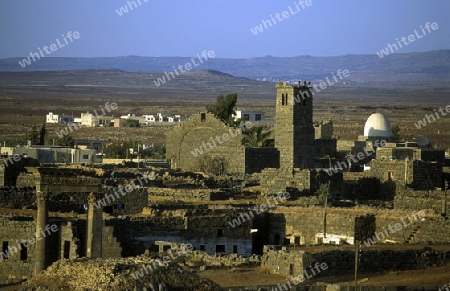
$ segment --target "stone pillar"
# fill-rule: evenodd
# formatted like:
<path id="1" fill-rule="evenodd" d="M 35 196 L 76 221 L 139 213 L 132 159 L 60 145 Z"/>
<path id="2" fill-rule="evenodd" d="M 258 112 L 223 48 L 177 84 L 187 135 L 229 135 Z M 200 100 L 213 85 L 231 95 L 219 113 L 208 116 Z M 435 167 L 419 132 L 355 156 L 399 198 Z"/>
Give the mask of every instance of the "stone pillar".
<path id="1" fill-rule="evenodd" d="M 37 275 L 46 268 L 45 262 L 46 258 L 46 239 L 41 230 L 45 228 L 47 221 L 48 214 L 47 205 L 48 193 L 40 191 L 41 187 L 37 187 L 36 196 L 37 209 L 36 228 L 35 260 L 34 274 Z"/>
<path id="2" fill-rule="evenodd" d="M 102 229 L 103 225 L 102 218 L 102 207 L 97 207 L 93 204 L 100 198 L 100 196 L 90 192 L 88 199 L 88 204 L 87 227 L 87 238 L 86 257 L 93 258 L 98 258 L 102 257 Z"/>

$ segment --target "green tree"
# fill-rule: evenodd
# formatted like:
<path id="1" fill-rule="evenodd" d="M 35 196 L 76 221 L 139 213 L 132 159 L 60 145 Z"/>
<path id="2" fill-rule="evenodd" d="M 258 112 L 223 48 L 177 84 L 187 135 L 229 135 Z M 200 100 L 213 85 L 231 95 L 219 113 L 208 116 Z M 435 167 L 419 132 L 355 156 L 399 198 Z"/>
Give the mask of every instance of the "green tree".
<path id="1" fill-rule="evenodd" d="M 320 204 L 324 206 L 327 201 L 327 204 L 330 204 L 331 196 L 329 192 L 329 187 L 330 181 L 326 183 L 320 185 L 316 193 L 317 196 Z"/>
<path id="2" fill-rule="evenodd" d="M 47 131 L 45 125 L 45 123 L 44 123 L 41 128 L 39 134 L 39 145 L 45 145 L 45 139 Z"/>
<path id="3" fill-rule="evenodd" d="M 394 125 L 396 126 L 393 126 L 391 130 L 392 130 L 392 136 L 396 138 L 398 140 L 400 137 L 400 127 L 398 125 Z"/>
<path id="4" fill-rule="evenodd" d="M 244 136 L 242 140 L 242 144 L 247 147 L 269 147 L 273 146 L 272 134 L 273 132 L 269 130 L 268 130 L 263 126 L 254 126 L 248 130 L 244 131 Z"/>
<path id="5" fill-rule="evenodd" d="M 69 135 L 64 135 L 63 137 L 58 139 L 57 144 L 61 146 L 66 146 L 73 147 L 75 142 L 74 141 L 72 137 L 68 134 Z"/>
<path id="6" fill-rule="evenodd" d="M 215 115 L 215 117 L 219 119 L 225 123 L 229 126 L 235 126 L 235 122 L 232 116 L 235 112 L 235 108 L 237 101 L 237 94 L 235 93 L 233 94 L 229 94 L 225 96 L 221 95 L 217 97 L 217 103 L 213 106 L 208 106 L 207 108 L 207 112 L 209 112 Z"/>
<path id="7" fill-rule="evenodd" d="M 38 145 L 40 140 L 38 129 L 35 123 L 31 130 L 30 135 L 29 141 L 30 140 L 31 140 L 31 144 L 34 145 Z"/>

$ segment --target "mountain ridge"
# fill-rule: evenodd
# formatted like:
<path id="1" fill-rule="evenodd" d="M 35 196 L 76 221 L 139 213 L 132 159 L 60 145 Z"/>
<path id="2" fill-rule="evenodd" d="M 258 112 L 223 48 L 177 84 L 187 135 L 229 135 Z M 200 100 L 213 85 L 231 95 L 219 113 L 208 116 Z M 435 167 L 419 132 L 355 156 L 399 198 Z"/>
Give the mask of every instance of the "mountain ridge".
<path id="1" fill-rule="evenodd" d="M 395 53 L 381 58 L 376 55 L 350 55 L 323 57 L 308 56 L 282 57 L 271 56 L 235 59 L 225 58 L 211 58 L 201 64 L 195 71 L 206 70 L 218 71 L 233 76 L 259 80 L 279 81 L 284 80 L 318 80 L 330 77 L 339 70 L 349 70 L 353 80 L 357 82 L 396 82 L 427 81 L 450 82 L 450 50 L 438 50 L 436 51 L 409 53 Z M 157 57 L 123 56 L 121 57 L 105 57 L 83 58 L 61 57 L 44 57 L 23 68 L 18 64 L 24 58 L 16 58 L 0 59 L 0 72 L 56 71 L 66 70 L 115 69 L 126 72 L 174 72 L 173 68 L 191 62 L 191 57 Z"/>

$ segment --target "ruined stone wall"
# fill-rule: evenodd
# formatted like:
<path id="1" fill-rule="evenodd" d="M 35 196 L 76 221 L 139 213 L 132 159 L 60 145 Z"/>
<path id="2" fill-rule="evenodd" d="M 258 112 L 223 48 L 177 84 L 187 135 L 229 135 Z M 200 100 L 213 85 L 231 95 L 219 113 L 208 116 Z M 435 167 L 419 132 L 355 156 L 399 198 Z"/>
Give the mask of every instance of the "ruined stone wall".
<path id="1" fill-rule="evenodd" d="M 287 188 L 294 188 L 300 191 L 307 189 L 309 190 L 311 186 L 311 170 L 304 170 L 288 168 L 282 168 L 278 169 L 270 168 L 262 170 L 260 175 L 261 195 L 265 196 L 278 193 L 287 191 Z"/>
<path id="2" fill-rule="evenodd" d="M 410 243 L 416 243 L 418 242 L 432 244 L 448 244 L 450 239 L 449 237 L 450 231 L 450 220 L 430 219 L 425 219 L 427 220 L 417 223 L 416 231 L 413 233 L 413 237 L 410 239 Z"/>
<path id="3" fill-rule="evenodd" d="M 375 159 L 370 162 L 371 171 L 370 169 L 369 176 L 378 178 L 382 182 L 386 181 L 391 180 L 400 184 L 403 185 L 412 183 L 413 179 L 413 165 L 412 161 L 400 161 L 396 160 L 392 161 L 388 161 Z"/>
<path id="4" fill-rule="evenodd" d="M 261 195 L 265 196 L 278 193 L 289 192 L 292 198 L 300 194 L 298 193 L 308 189 L 309 193 L 314 193 L 320 185 L 331 181 L 330 188 L 332 192 L 339 190 L 342 179 L 342 173 L 337 173 L 331 176 L 330 176 L 323 171 L 307 170 L 279 168 L 281 169 L 266 168 L 258 176 L 260 181 L 261 189 Z"/>
<path id="5" fill-rule="evenodd" d="M 129 192 L 122 190 L 122 191 L 127 194 L 123 195 L 119 192 L 119 198 L 106 204 L 109 206 L 114 205 L 113 210 L 123 214 L 130 214 L 141 213 L 144 207 L 148 206 L 148 192 L 146 188 L 139 188 L 133 190 Z M 101 196 L 102 198 L 112 194 L 114 198 L 117 198 L 114 193 L 115 193 L 119 190 L 114 187 L 108 187 L 103 189 Z M 117 205 L 122 204 L 122 208 L 118 210 Z"/>
<path id="6" fill-rule="evenodd" d="M 117 239 L 114 235 L 114 227 L 112 226 L 104 226 L 102 229 L 102 258 L 117 257 L 121 257 L 122 249 L 120 244 Z"/>
<path id="7" fill-rule="evenodd" d="M 35 202 L 35 190 L 31 187 L 13 187 L 5 186 L 0 188 L 0 207 L 17 209 L 28 208 L 32 207 Z"/>
<path id="8" fill-rule="evenodd" d="M 25 217 L 9 215 L 0 216 L 0 248 L 1 246 L 0 252 L 4 252 L 3 247 L 7 243 L 10 248 L 16 247 L 17 251 L 10 255 L 7 260 L 2 260 L 0 255 L 0 284 L 4 284 L 12 282 L 17 282 L 29 278 L 33 275 L 35 258 L 34 256 L 35 252 L 35 244 L 31 245 L 28 248 L 24 248 L 27 254 L 25 260 L 21 260 L 21 252 L 17 246 L 18 245 L 17 240 L 20 244 L 21 239 L 27 240 L 32 237 L 36 230 L 36 225 L 32 217 Z"/>
<path id="9" fill-rule="evenodd" d="M 332 137 L 334 133 L 333 132 L 333 121 L 331 120 L 323 121 L 323 120 L 319 122 L 314 124 L 315 135 L 315 139 L 328 139 Z"/>
<path id="10" fill-rule="evenodd" d="M 235 211 L 217 211 L 205 210 L 210 214 L 201 214 L 202 210 L 196 210 L 187 215 L 180 209 L 161 212 L 159 215 L 142 217 L 112 218 L 105 220 L 106 225 L 114 226 L 114 235 L 121 244 L 123 256 L 136 255 L 143 254 L 146 250 L 155 251 L 154 247 L 155 241 L 165 241 L 179 243 L 190 243 L 198 250 L 203 250 L 211 254 L 218 252 L 232 253 L 237 252 L 249 256 L 252 252 L 252 238 L 250 232 L 251 220 L 242 222 L 238 227 L 232 227 L 229 223 L 232 219 L 238 217 L 239 212 Z"/>
<path id="11" fill-rule="evenodd" d="M 408 185 L 416 190 L 433 190 L 437 187 L 441 187 L 442 181 L 442 164 L 431 162 L 426 163 L 418 160 L 410 161 L 412 160 L 398 160 L 388 161 L 375 159 L 370 162 L 371 169 L 369 173 L 373 177 L 379 178 L 382 183 L 390 180 L 402 185 Z"/>
<path id="12" fill-rule="evenodd" d="M 323 215 L 324 213 L 322 209 L 317 209 L 317 211 L 301 211 L 301 209 L 294 210 L 290 210 L 286 207 L 279 207 L 272 213 L 270 213 L 270 232 L 273 239 L 278 235 L 281 239 L 278 242 L 272 239 L 269 244 L 283 244 L 283 238 L 287 238 L 293 242 L 295 237 L 300 237 L 300 244 L 317 244 L 316 234 L 324 232 L 324 220 Z M 360 215 L 348 214 L 327 213 L 327 226 L 326 231 L 328 235 L 335 234 L 350 237 L 354 237 L 355 227 L 355 217 Z"/>
<path id="13" fill-rule="evenodd" d="M 261 259 L 261 265 L 269 269 L 271 273 L 287 275 L 292 276 L 297 276 L 301 275 L 307 266 L 303 264 L 307 262 L 306 258 L 306 254 L 304 251 L 294 250 L 296 251 L 285 250 L 281 250 L 271 249 L 270 246 L 266 246 L 263 255 Z"/>
<path id="14" fill-rule="evenodd" d="M 339 151 L 350 152 L 352 148 L 354 145 L 354 141 L 352 140 L 346 140 L 338 139 L 337 142 L 337 151 Z"/>
<path id="15" fill-rule="evenodd" d="M 392 250 L 361 250 L 360 257 L 359 270 L 362 272 L 368 272 L 373 273 L 400 270 L 421 270 L 431 268 L 429 267 L 444 266 L 450 264 L 450 251 L 438 251 L 425 248 L 421 250 L 404 250 L 400 251 Z M 318 275 L 322 277 L 332 276 L 340 274 L 348 274 L 353 272 L 354 260 L 354 251 L 339 250 L 311 254 L 307 254 L 306 259 L 306 265 L 313 265 L 317 262 L 321 263 L 324 262 L 330 267 Z"/>
<path id="16" fill-rule="evenodd" d="M 21 215 L 9 214 L 4 214 L 0 216 L 0 252 L 3 252 L 5 247 L 12 251 L 7 258 L 2 260 L 6 256 L 0 257 L 0 284 L 5 284 L 19 281 L 31 278 L 34 272 L 36 240 L 36 225 L 34 217 Z M 46 251 L 45 264 L 48 265 L 59 259 L 60 251 L 61 228 L 62 220 L 57 218 L 49 218 L 46 223 L 51 227 L 56 224 L 57 228 L 56 233 L 51 230 L 45 232 L 46 246 Z M 22 245 L 18 244 L 25 243 Z"/>
<path id="17" fill-rule="evenodd" d="M 394 200 L 394 208 L 397 209 L 413 210 L 428 209 L 433 209 L 437 213 L 442 213 L 444 203 L 445 199 L 445 192 L 440 190 L 428 191 L 419 191 L 411 189 L 398 188 L 395 195 Z M 447 214 L 450 214 L 450 193 L 447 193 Z"/>
<path id="18" fill-rule="evenodd" d="M 170 198 L 178 200 L 186 200 L 184 199 L 191 200 L 208 201 L 215 200 L 226 200 L 230 198 L 230 195 L 224 192 L 220 191 L 215 191 L 208 189 L 181 189 L 167 188 L 147 187 L 150 201 L 151 202 L 153 196 L 159 197 Z"/>
<path id="19" fill-rule="evenodd" d="M 442 164 L 437 163 L 433 162 L 426 163 L 419 161 L 414 161 L 414 168 L 412 187 L 417 190 L 426 190 L 430 189 L 433 190 L 437 187 L 442 187 Z"/>
<path id="20" fill-rule="evenodd" d="M 347 212 L 344 210 L 336 212 L 336 209 L 329 209 L 326 218 L 327 223 L 326 228 L 327 236 L 335 235 L 347 237 L 353 239 L 356 230 L 364 227 L 364 240 L 379 233 L 378 237 L 375 237 L 374 243 L 378 244 L 387 241 L 402 243 L 448 243 L 450 239 L 448 235 L 450 228 L 450 221 L 442 221 L 435 217 L 426 216 L 423 220 L 417 215 L 417 212 L 401 210 L 390 210 L 380 211 L 376 209 L 366 209 L 359 212 Z M 294 244 L 297 240 L 301 245 L 315 244 L 319 243 L 321 234 L 324 232 L 324 208 L 312 208 L 290 207 L 279 205 L 275 210 L 269 210 L 267 224 L 267 244 L 274 245 L 283 245 Z M 369 219 L 358 224 L 355 224 L 357 220 L 369 215 L 373 216 L 373 220 Z M 401 224 L 397 228 L 395 230 L 395 224 Z M 367 240 L 368 245 L 374 244 Z"/>
<path id="21" fill-rule="evenodd" d="M 279 162 L 280 156 L 279 151 L 275 148 L 266 147 L 260 148 L 255 148 L 245 147 L 245 173 L 249 174 L 262 172 L 261 171 L 266 168 L 279 168 L 280 164 Z"/>
<path id="22" fill-rule="evenodd" d="M 335 139 L 317 139 L 313 141 L 313 146 L 310 153 L 313 157 L 323 157 L 328 155 L 331 156 L 335 154 L 336 152 L 337 144 L 337 140 Z"/>
<path id="23" fill-rule="evenodd" d="M 169 161 L 172 169 L 179 168 L 186 171 L 200 171 L 211 172 L 220 171 L 223 173 L 245 173 L 245 148 L 241 142 L 243 136 L 241 130 L 227 127 L 224 123 L 214 117 L 214 115 L 209 113 L 200 113 L 191 116 L 188 120 L 174 127 L 166 133 L 166 157 Z M 218 136 L 220 141 L 216 140 Z"/>
<path id="24" fill-rule="evenodd" d="M 0 187 L 0 207 L 19 209 L 35 209 L 36 193 L 35 189 L 31 187 Z M 83 205 L 87 204 L 89 193 L 61 192 L 63 193 L 50 193 L 47 205 L 50 211 L 70 213 L 68 212 L 86 213 Z M 120 203 L 126 206 L 122 209 L 122 213 L 127 214 L 142 213 L 143 208 L 148 205 L 148 191 L 144 188 L 139 188 L 129 192 L 124 196 L 119 193 L 119 198 L 113 196 L 115 200 L 106 201 L 106 206 L 114 205 Z M 100 199 L 105 198 L 107 194 L 111 194 L 118 189 L 114 187 L 103 188 L 103 192 L 99 195 Z"/>
<path id="25" fill-rule="evenodd" d="M 2 164 L 2 166 L 0 166 L 0 184 L 1 187 L 7 185 L 6 181 L 5 180 L 5 169 Z M 0 159 L 0 165 L 4 161 Z"/>
<path id="26" fill-rule="evenodd" d="M 304 270 L 308 270 L 317 263 L 321 264 L 326 263 L 328 268 L 315 275 L 318 277 L 326 277 L 352 273 L 354 264 L 354 251 L 348 250 L 337 250 L 314 253 L 309 253 L 299 250 L 273 250 L 267 248 L 262 257 L 262 265 L 268 267 L 272 273 L 280 274 L 290 276 L 298 276 L 302 274 Z M 405 250 L 401 251 L 389 250 L 362 250 L 360 256 L 359 270 L 362 272 L 370 272 L 370 273 L 400 270 L 405 270 L 426 269 L 434 266 L 444 266 L 450 264 L 450 251 L 440 251 L 428 249 L 420 250 Z"/>
<path id="27" fill-rule="evenodd" d="M 59 258 L 73 259 L 84 255 L 84 248 L 81 244 L 84 238 L 79 237 L 78 227 L 79 223 L 73 223 L 71 221 L 64 223 L 61 227 L 61 231 L 60 229 L 61 235 L 60 245 L 59 247 L 60 251 Z"/>

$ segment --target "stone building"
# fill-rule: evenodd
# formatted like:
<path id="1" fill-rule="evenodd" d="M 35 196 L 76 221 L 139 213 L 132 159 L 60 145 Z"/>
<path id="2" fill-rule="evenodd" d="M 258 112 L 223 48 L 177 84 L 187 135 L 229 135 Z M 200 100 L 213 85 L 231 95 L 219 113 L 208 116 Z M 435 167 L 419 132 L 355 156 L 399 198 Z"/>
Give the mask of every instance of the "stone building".
<path id="1" fill-rule="evenodd" d="M 243 162 L 245 158 L 245 149 L 241 141 L 243 137 L 240 129 L 231 128 L 216 118 L 213 114 L 203 112 L 192 116 L 186 121 L 176 126 L 171 130 L 167 132 L 166 139 L 166 155 L 172 169 L 180 168 L 185 171 L 210 171 L 218 174 L 223 173 L 245 173 L 245 166 Z"/>
<path id="2" fill-rule="evenodd" d="M 328 120 L 326 121 L 321 121 L 314 124 L 315 135 L 315 139 L 329 139 L 333 137 L 333 122 L 332 120 Z"/>
<path id="3" fill-rule="evenodd" d="M 311 88 L 305 84 L 293 86 L 289 85 L 285 82 L 279 82 L 276 86 L 276 115 L 274 127 L 275 133 L 275 148 L 254 148 L 242 146 L 243 132 L 239 129 L 229 128 L 222 122 L 209 113 L 200 113 L 193 116 L 167 133 L 166 144 L 166 155 L 172 169 L 180 168 L 185 171 L 203 171 L 215 173 L 239 174 L 261 172 L 268 168 L 280 168 L 285 170 L 294 169 L 309 169 L 314 167 L 315 157 L 332 156 L 336 151 L 336 141 L 333 137 L 333 125 L 331 121 L 323 122 L 314 127 L 313 122 L 313 98 Z"/>
<path id="4" fill-rule="evenodd" d="M 191 116 L 188 120 L 176 126 L 166 134 L 166 156 L 172 169 L 181 169 L 185 171 L 202 171 L 217 174 L 234 174 L 241 175 L 245 173 L 259 172 L 266 167 L 278 167 L 278 151 L 273 148 L 253 148 L 242 146 L 243 133 L 242 132 L 243 128 L 235 128 L 229 127 L 210 113 L 203 112 Z"/>
<path id="5" fill-rule="evenodd" d="M 311 151 L 313 144 L 315 132 L 313 125 L 313 101 L 311 88 L 307 86 L 302 86 L 299 81 L 298 86 L 290 86 L 285 82 L 281 82 L 276 85 L 277 90 L 276 101 L 275 140 L 275 146 L 280 152 L 280 168 L 309 168 L 313 166 L 313 158 L 310 151 Z"/>

